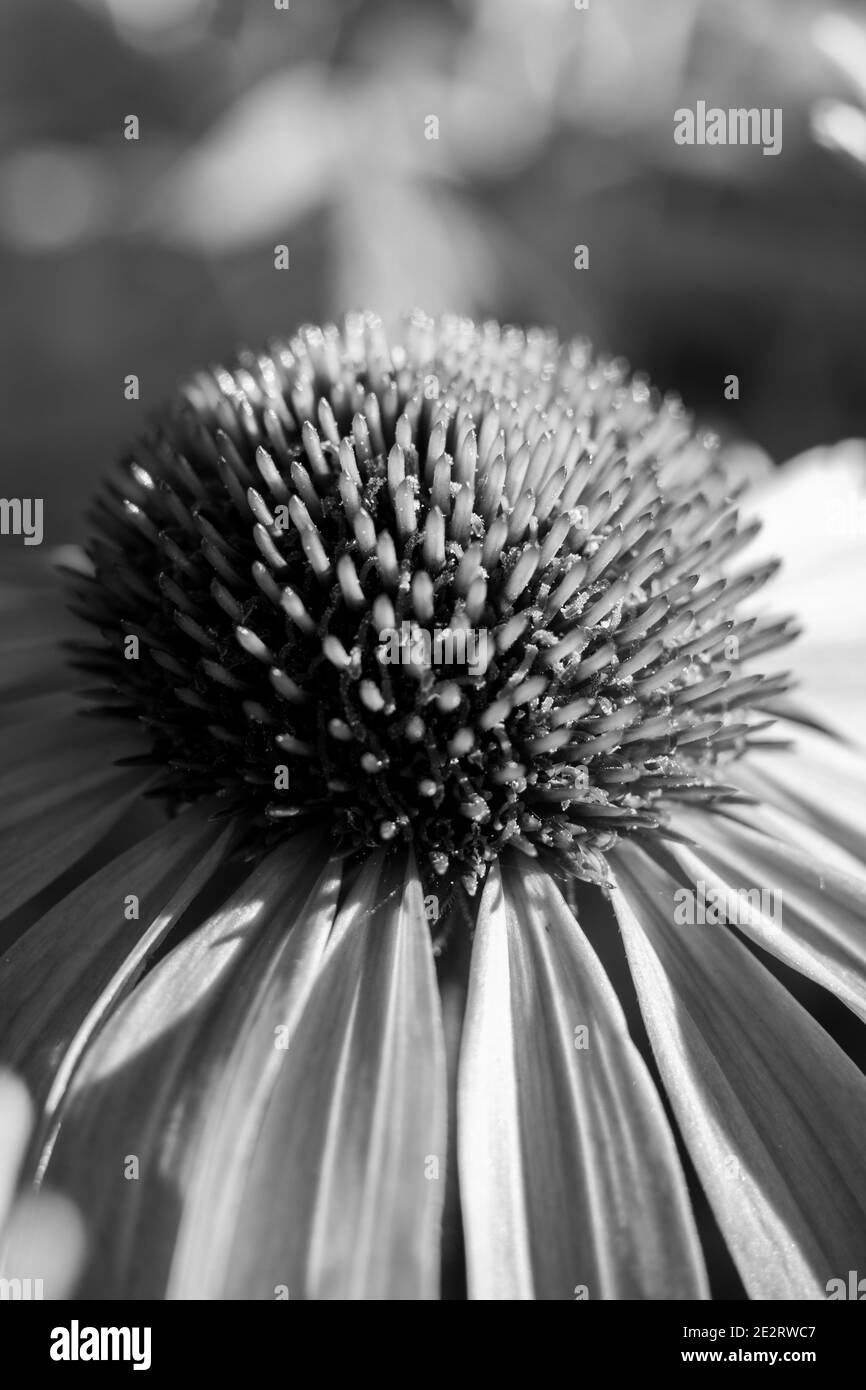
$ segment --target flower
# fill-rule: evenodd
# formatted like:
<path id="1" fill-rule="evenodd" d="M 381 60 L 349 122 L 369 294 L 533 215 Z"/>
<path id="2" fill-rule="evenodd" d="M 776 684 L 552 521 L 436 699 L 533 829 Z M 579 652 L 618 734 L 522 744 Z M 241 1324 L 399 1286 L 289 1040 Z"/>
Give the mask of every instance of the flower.
<path id="1" fill-rule="evenodd" d="M 469 1298 L 706 1298 L 709 1286 L 676 1130 L 750 1297 L 818 1298 L 863 1255 L 864 1077 L 768 962 L 774 958 L 864 1015 L 864 839 L 851 810 L 862 795 L 864 760 L 850 737 L 850 692 L 764 668 L 797 630 L 765 597 L 785 586 L 738 507 L 747 485 L 713 437 L 696 436 L 683 406 L 579 341 L 415 313 L 392 345 L 373 314 L 356 315 L 193 378 L 97 498 L 88 562 L 71 566 L 76 612 L 90 630 L 71 645 L 73 666 L 88 673 L 86 738 L 57 670 L 58 614 L 35 629 L 29 586 L 4 590 L 12 621 L 3 681 L 11 731 L 3 736 L 7 912 L 58 882 L 62 895 L 11 946 L 0 979 L 1 1055 L 25 1075 L 40 1105 L 34 1173 L 70 1193 L 91 1227 L 85 1296 L 200 1298 L 434 1298 L 463 1262 Z M 793 588 L 819 581 L 822 604 L 845 593 L 860 549 L 823 522 L 819 506 L 863 474 L 856 450 L 805 460 L 755 493 L 797 538 Z M 821 608 L 818 642 L 832 678 L 862 647 L 862 633 Z M 625 1017 L 635 990 L 658 1074 L 652 1075 Z M 127 813 L 145 797 L 165 810 L 147 836 L 136 836 Z M 105 858 L 94 849 L 126 814 L 125 847 Z M 89 873 L 71 887 L 60 878 L 83 860 Z"/>
<path id="2" fill-rule="evenodd" d="M 58 1299 L 68 1295 L 82 1263 L 84 1251 L 84 1234 L 79 1216 L 71 1204 L 58 1194 L 43 1192 L 36 1196 L 26 1195 L 13 1202 L 18 1172 L 28 1141 L 32 1119 L 31 1105 L 26 1089 L 16 1077 L 0 1070 L 0 1300 L 25 1300 Z"/>
<path id="3" fill-rule="evenodd" d="M 862 173 L 866 160 L 866 114 L 862 108 L 866 93 L 866 30 L 860 20 L 840 12 L 831 11 L 820 15 L 813 21 L 812 32 L 816 47 L 838 70 L 857 94 L 860 105 L 832 97 L 824 97 L 814 103 L 810 114 L 812 132 L 818 143 L 848 159 Z"/>

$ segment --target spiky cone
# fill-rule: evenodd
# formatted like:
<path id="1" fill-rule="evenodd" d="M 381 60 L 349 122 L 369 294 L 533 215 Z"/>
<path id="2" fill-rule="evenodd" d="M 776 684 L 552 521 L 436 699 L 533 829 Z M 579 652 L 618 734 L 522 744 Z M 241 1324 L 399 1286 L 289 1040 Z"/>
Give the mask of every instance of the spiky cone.
<path id="1" fill-rule="evenodd" d="M 95 1249 L 82 1288 L 134 1297 L 432 1298 L 441 1293 L 442 1227 L 462 1229 L 470 1298 L 690 1298 L 708 1293 L 703 1258 L 671 1126 L 596 950 L 617 920 L 660 1076 L 699 1178 L 750 1296 L 821 1297 L 866 1231 L 863 1187 L 849 1180 L 864 1133 L 863 1077 L 746 942 L 752 941 L 863 1012 L 863 841 L 783 791 L 809 758 L 841 760 L 838 741 L 807 727 L 774 663 L 796 626 L 760 603 L 777 562 L 753 559 L 757 524 L 739 519 L 744 485 L 710 437 L 696 437 L 683 407 L 577 341 L 415 314 L 392 346 L 373 315 L 355 315 L 193 379 L 98 497 L 88 561 L 72 578 L 77 613 L 98 631 L 74 646 L 72 665 L 87 672 L 88 744 L 64 706 L 46 725 L 17 700 L 19 765 L 37 782 L 49 756 L 75 770 L 49 798 L 38 864 L 26 836 L 10 906 L 27 900 L 76 861 L 136 795 L 156 797 L 174 816 L 64 896 L 11 950 L 0 986 L 5 1056 L 25 1074 L 42 1108 L 30 1164 L 73 1196 L 91 1225 Z M 727 920 L 699 927 L 677 923 L 677 894 L 702 882 L 727 893 Z M 784 922 L 732 914 L 739 885 L 784 891 Z M 88 766 L 95 795 L 82 806 L 72 778 Z M 77 849 L 52 851 L 73 812 Z"/>

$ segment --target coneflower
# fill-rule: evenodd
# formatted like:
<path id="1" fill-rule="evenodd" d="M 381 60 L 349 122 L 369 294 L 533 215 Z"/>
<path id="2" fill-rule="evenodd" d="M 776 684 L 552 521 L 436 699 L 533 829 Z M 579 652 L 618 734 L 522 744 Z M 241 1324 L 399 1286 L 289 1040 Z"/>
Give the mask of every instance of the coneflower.
<path id="1" fill-rule="evenodd" d="M 750 1296 L 817 1297 L 863 1253 L 863 1076 L 742 940 L 747 937 L 863 1011 L 862 849 L 783 790 L 800 763 L 786 676 L 760 666 L 797 629 L 755 601 L 778 564 L 751 559 L 759 523 L 739 518 L 743 491 L 712 436 L 697 436 L 681 404 L 578 341 L 562 347 L 552 334 L 413 315 L 396 345 L 366 313 L 194 377 L 98 497 L 88 559 L 73 576 L 76 614 L 97 630 L 75 644 L 71 664 L 87 674 L 88 744 L 65 704 L 29 707 L 48 649 L 27 649 L 26 688 L 10 683 L 19 813 L 39 820 L 40 846 L 23 836 L 8 906 L 23 903 L 80 858 L 137 795 L 156 797 L 172 814 L 163 827 L 67 895 L 12 948 L 2 977 L 3 1055 L 29 1079 L 42 1109 L 30 1162 L 81 1206 L 94 1242 L 83 1292 L 124 1297 L 437 1298 L 446 1184 L 450 1223 L 458 1186 L 470 1298 L 706 1297 L 704 1264 L 672 1130 L 615 994 L 574 912 L 593 930 L 618 920 L 659 1072 L 704 1189 Z M 675 897 L 699 884 L 729 905 L 715 926 L 678 926 Z M 782 894 L 783 917 L 729 911 L 743 886 Z M 797 739 L 814 762 L 839 755 L 808 710 Z M 73 815 L 72 845 L 53 851 Z"/>
<path id="2" fill-rule="evenodd" d="M 370 851 L 392 841 L 411 844 L 422 875 L 462 878 L 469 891 L 508 845 L 532 856 L 549 850 L 568 872 L 603 883 L 609 875 L 603 855 L 621 836 L 657 832 L 665 802 L 717 803 L 733 794 L 716 772 L 722 755 L 743 747 L 769 720 L 755 718 L 786 679 L 737 675 L 737 662 L 788 640 L 788 624 L 738 618 L 742 600 L 760 587 L 775 565 L 737 574 L 732 561 L 756 530 L 741 526 L 726 473 L 674 403 L 657 408 L 644 381 L 627 382 L 620 363 L 592 365 L 586 348 L 577 344 L 554 367 L 551 337 L 454 324 L 437 331 L 419 319 L 395 361 L 374 322 L 350 319 L 344 335 L 312 328 L 266 357 L 243 356 L 235 371 L 201 375 L 96 504 L 101 536 L 91 547 L 95 575 L 82 589 L 78 610 L 108 637 L 76 662 L 105 681 L 102 710 L 143 720 L 167 797 L 184 803 L 217 792 L 262 847 L 324 815 L 344 850 Z M 380 635 L 406 623 L 489 633 L 489 666 L 482 673 L 390 663 Z"/>

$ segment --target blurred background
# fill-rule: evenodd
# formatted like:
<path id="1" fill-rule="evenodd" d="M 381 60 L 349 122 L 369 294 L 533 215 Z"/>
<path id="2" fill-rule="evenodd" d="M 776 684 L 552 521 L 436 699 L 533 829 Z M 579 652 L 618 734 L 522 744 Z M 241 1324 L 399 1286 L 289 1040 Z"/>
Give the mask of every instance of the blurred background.
<path id="1" fill-rule="evenodd" d="M 753 438 L 779 460 L 818 442 L 866 432 L 861 345 L 866 314 L 866 11 L 802 0 L 594 0 L 582 11 L 569 0 L 201 0 L 5 0 L 0 8 L 0 212 L 2 489 L 5 495 L 46 496 L 46 543 L 79 538 L 87 496 L 126 441 L 187 371 L 315 319 L 366 303 L 390 319 L 413 305 L 555 325 L 562 333 L 582 332 L 681 393 L 704 420 L 729 436 Z M 721 106 L 783 107 L 783 150 L 773 159 L 754 147 L 675 145 L 672 112 L 699 99 Z M 140 401 L 124 400 L 123 378 L 140 377 Z M 724 377 L 739 375 L 740 400 L 724 400 Z M 274 245 L 289 247 L 290 269 L 274 270 Z M 574 269 L 577 244 L 589 247 L 589 270 Z M 139 140 L 123 138 L 128 115 L 139 118 Z"/>

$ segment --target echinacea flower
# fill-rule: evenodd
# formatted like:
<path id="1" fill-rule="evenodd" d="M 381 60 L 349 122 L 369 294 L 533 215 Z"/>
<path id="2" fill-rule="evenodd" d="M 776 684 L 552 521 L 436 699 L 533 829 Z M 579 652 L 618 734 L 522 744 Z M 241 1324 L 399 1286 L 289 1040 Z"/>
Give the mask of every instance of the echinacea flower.
<path id="1" fill-rule="evenodd" d="M 73 666 L 88 673 L 83 721 L 57 664 L 61 618 L 35 615 L 37 581 L 5 587 L 2 886 L 7 913 L 58 883 L 62 892 L 9 950 L 0 979 L 1 1055 L 25 1076 L 40 1105 L 29 1170 L 72 1196 L 90 1228 L 84 1297 L 435 1299 L 461 1230 L 470 1299 L 690 1299 L 709 1295 L 705 1264 L 676 1140 L 685 1148 L 749 1296 L 815 1298 L 864 1258 L 865 1078 L 787 983 L 797 971 L 864 1017 L 864 836 L 855 818 L 866 768 L 851 731 L 851 665 L 864 640 L 837 605 L 862 574 L 861 545 L 821 522 L 826 500 L 860 484 L 858 451 L 807 460 L 754 494 L 796 544 L 790 593 L 738 509 L 748 485 L 711 437 L 696 436 L 683 407 L 578 341 L 561 346 L 553 334 L 414 315 L 391 345 L 374 315 L 355 315 L 192 379 L 97 499 L 88 562 L 73 568 L 74 609 L 90 631 L 73 645 Z M 819 659 L 797 692 L 773 663 L 797 629 L 764 595 L 819 592 Z M 164 813 L 153 832 L 100 863 L 105 833 L 145 796 Z M 626 1024 L 627 977 L 598 958 L 619 950 L 617 924 L 658 1073 L 652 1074 Z M 683 894 L 704 906 L 684 921 Z"/>

